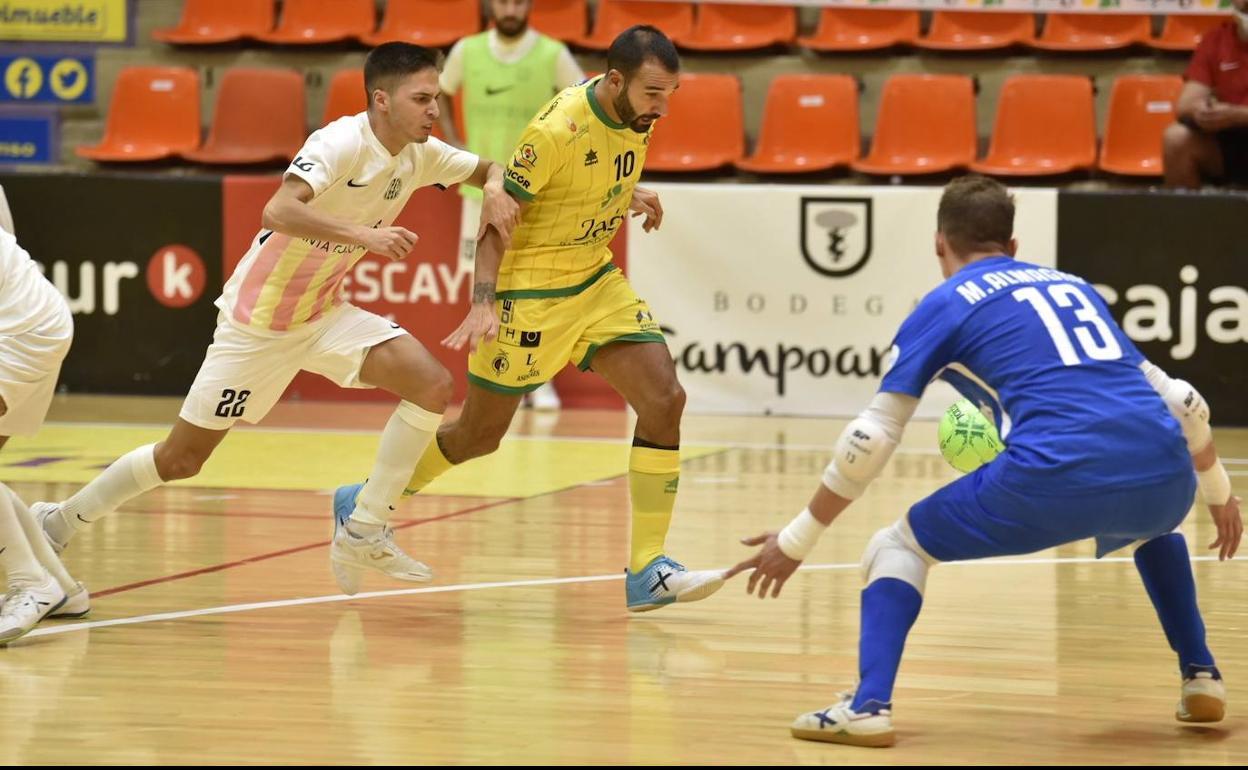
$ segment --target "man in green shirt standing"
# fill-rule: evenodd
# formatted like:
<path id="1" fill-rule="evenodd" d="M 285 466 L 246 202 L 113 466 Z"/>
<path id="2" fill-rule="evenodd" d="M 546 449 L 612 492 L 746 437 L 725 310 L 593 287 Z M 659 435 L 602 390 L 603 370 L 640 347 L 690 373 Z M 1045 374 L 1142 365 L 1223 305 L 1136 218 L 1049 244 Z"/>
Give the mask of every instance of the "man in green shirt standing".
<path id="1" fill-rule="evenodd" d="M 584 79 L 584 74 L 564 44 L 527 27 L 533 0 L 488 0 L 494 28 L 462 39 L 452 47 L 441 73 L 441 124 L 448 141 L 483 157 L 507 164 L 515 152 L 516 144 L 529 121 L 557 92 Z M 472 263 L 481 212 L 481 193 L 478 189 L 460 186 L 464 206 L 461 221 L 461 261 Z M 534 392 L 532 405 L 539 408 L 559 408 L 559 398 L 549 383 Z M 466 137 L 460 137 L 454 125 L 452 98 L 461 99 Z"/>

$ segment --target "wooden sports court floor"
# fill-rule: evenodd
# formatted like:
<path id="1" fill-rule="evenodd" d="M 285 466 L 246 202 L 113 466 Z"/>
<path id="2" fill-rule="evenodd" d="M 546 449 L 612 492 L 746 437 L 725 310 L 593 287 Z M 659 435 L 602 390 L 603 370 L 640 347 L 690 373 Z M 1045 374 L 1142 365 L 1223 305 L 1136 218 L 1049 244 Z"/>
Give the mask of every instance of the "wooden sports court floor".
<path id="1" fill-rule="evenodd" d="M 389 408 L 286 404 L 259 428 L 237 430 L 199 478 L 143 496 L 75 541 L 66 563 L 94 592 L 89 619 L 49 623 L 0 654 L 0 763 L 722 763 L 726 764 L 1135 763 L 1243 764 L 1248 761 L 1248 706 L 1240 706 L 1248 681 L 1248 557 L 1220 564 L 1204 554 L 1214 534 L 1202 508 L 1186 522 L 1209 637 L 1230 691 L 1229 718 L 1217 727 L 1185 727 L 1172 719 L 1179 685 L 1176 666 L 1127 552 L 1097 562 L 1086 542 L 1022 558 L 936 567 L 930 579 L 923 612 L 910 637 L 895 699 L 898 746 L 875 751 L 791 740 L 787 726 L 797 713 L 824 707 L 855 681 L 860 553 L 870 535 L 955 474 L 935 452 L 935 424 L 914 423 L 888 471 L 827 535 L 778 601 L 749 597 L 740 578 L 708 601 L 630 617 L 622 595 L 629 520 L 626 478 L 628 416 L 607 412 L 521 413 L 500 453 L 455 470 L 398 514 L 399 541 L 438 573 L 433 584 L 412 588 L 375 578 L 354 598 L 339 596 L 328 567 L 329 494 L 336 485 L 364 477 Z M 737 539 L 781 526 L 806 503 L 843 422 L 833 420 L 688 417 L 685 422 L 683 478 L 668 551 L 692 568 L 727 567 L 749 553 Z M 28 501 L 63 498 L 125 450 L 160 437 L 177 410 L 176 399 L 58 398 L 50 424 L 33 440 L 15 440 L 0 453 L 0 476 Z M 1215 433 L 1240 495 L 1248 488 L 1248 430 Z"/>

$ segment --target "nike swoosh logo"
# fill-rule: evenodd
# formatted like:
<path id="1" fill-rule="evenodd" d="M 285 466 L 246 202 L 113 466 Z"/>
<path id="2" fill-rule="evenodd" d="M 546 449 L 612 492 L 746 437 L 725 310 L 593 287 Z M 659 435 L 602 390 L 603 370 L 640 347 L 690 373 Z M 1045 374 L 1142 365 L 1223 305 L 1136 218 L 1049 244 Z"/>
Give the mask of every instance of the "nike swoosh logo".
<path id="1" fill-rule="evenodd" d="M 402 328 L 399 324 L 391 323 L 391 328 L 396 330 Z M 392 507 L 391 505 L 390 510 L 394 510 L 393 505 Z"/>
<path id="2" fill-rule="evenodd" d="M 487 86 L 485 92 L 487 96 L 492 96 L 500 94 L 510 90 L 515 86 L 508 86 L 500 88 L 495 89 Z"/>
<path id="3" fill-rule="evenodd" d="M 348 187 L 357 188 L 367 187 L 367 184 L 354 184 L 354 180 L 350 180 L 346 183 Z"/>
<path id="4" fill-rule="evenodd" d="M 82 518 L 80 514 L 75 514 L 78 519 L 78 520 L 84 523 L 91 524 L 92 522 L 88 520 Z"/>

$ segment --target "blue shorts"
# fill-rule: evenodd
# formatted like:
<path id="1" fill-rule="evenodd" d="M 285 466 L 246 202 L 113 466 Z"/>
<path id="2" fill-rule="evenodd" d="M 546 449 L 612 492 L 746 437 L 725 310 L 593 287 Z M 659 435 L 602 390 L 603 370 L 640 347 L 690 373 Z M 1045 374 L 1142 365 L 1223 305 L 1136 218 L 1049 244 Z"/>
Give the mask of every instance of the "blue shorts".
<path id="1" fill-rule="evenodd" d="M 1148 540 L 1176 529 L 1192 507 L 1196 486 L 1194 471 L 1142 486 L 1070 495 L 1046 495 L 1007 489 L 993 482 L 990 464 L 947 485 L 916 504 L 909 510 L 909 523 L 920 545 L 937 561 L 952 561 L 1029 553 L 1088 538 L 1096 538 L 1098 558 L 1138 540 Z M 1050 488 L 1061 489 L 1061 475 L 1056 473 Z"/>

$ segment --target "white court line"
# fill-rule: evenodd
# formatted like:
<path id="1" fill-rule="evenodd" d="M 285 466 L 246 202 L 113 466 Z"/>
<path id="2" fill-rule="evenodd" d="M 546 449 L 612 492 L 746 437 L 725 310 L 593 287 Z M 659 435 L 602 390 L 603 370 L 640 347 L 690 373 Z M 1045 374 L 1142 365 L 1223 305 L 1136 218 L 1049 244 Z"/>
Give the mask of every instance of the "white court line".
<path id="1" fill-rule="evenodd" d="M 101 621 L 91 621 L 36 629 L 26 636 L 32 637 L 64 633 L 78 630 L 163 621 L 257 610 L 386 597 L 518 587 L 555 585 L 598 582 L 623 579 L 623 573 L 605 575 L 452 585 L 421 588 L 359 593 L 352 596 L 342 595 L 331 595 L 223 606 L 192 610 L 162 613 Z"/>
<path id="2" fill-rule="evenodd" d="M 29 638 L 100 628 L 166 621 L 250 611 L 378 598 L 507 588 L 551 586 L 623 580 L 623 572 L 604 575 L 463 584 L 360 593 L 353 596 L 332 595 L 260 602 L 136 616 L 99 621 L 92 621 L 39 628 L 28 634 Z M 1020 566 L 1101 563 L 1133 563 L 1133 557 L 1107 557 L 1100 559 L 1091 557 L 1055 558 L 1005 558 L 943 563 L 943 567 L 966 566 Z M 861 565 L 855 563 L 805 565 L 798 569 L 805 571 L 858 570 Z M 1191 556 L 1193 562 L 1215 561 L 1217 557 L 1208 555 Z"/>

